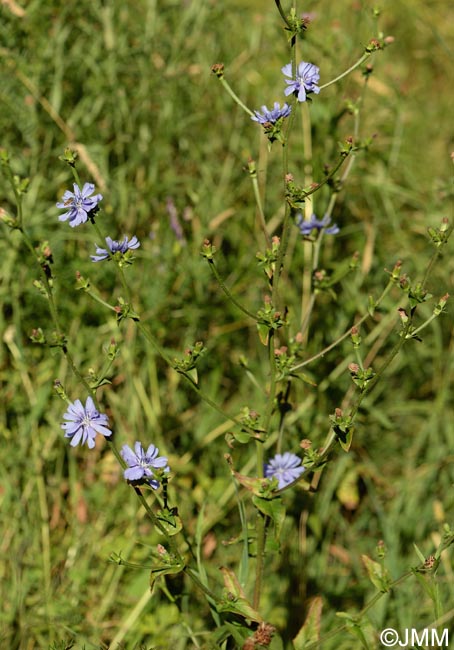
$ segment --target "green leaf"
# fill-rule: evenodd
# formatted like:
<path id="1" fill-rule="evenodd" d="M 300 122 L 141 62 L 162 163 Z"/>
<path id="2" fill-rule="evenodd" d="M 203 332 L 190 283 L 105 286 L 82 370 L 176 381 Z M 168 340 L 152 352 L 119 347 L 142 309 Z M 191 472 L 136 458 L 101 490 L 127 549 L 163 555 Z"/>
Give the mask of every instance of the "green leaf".
<path id="1" fill-rule="evenodd" d="M 354 431 L 354 427 L 350 426 L 347 431 L 335 430 L 339 443 L 341 447 L 345 452 L 349 451 L 352 441 Z"/>
<path id="2" fill-rule="evenodd" d="M 280 534 L 285 517 L 286 511 L 281 498 L 279 497 L 272 499 L 266 499 L 254 495 L 252 500 L 256 508 L 261 512 L 271 518 L 275 526 L 276 539 L 279 539 Z"/>
<path id="3" fill-rule="evenodd" d="M 293 641 L 293 643 L 295 650 L 304 650 L 304 649 L 308 643 L 314 643 L 319 641 L 320 635 L 321 614 L 323 605 L 321 596 L 317 596 L 311 601 L 305 621 Z"/>
<path id="4" fill-rule="evenodd" d="M 225 597 L 217 605 L 217 610 L 220 612 L 228 611 L 239 615 L 247 619 L 258 622 L 262 622 L 262 618 L 258 612 L 253 607 L 246 598 L 243 590 L 236 576 L 232 570 L 226 567 L 220 567 L 224 579 Z"/>
<path id="5" fill-rule="evenodd" d="M 161 577 L 165 575 L 176 575 L 182 572 L 184 568 L 184 566 L 178 563 L 168 563 L 164 561 L 161 565 L 157 565 L 156 568 L 153 568 L 150 573 L 150 590 L 153 591 L 154 586 L 157 580 Z"/>
<path id="6" fill-rule="evenodd" d="M 413 545 L 420 561 L 422 565 L 423 564 L 425 563 L 425 557 L 422 553 L 418 547 L 414 542 Z"/>
<path id="7" fill-rule="evenodd" d="M 367 555 L 363 554 L 361 557 L 363 563 L 367 571 L 369 579 L 376 588 L 381 592 L 385 593 L 389 591 L 390 585 L 390 580 L 389 575 L 387 571 L 383 566 L 383 565 L 371 559 Z"/>
<path id="8" fill-rule="evenodd" d="M 269 334 L 269 330 L 270 328 L 266 325 L 258 322 L 257 326 L 259 337 L 262 344 L 266 346 L 268 343 Z"/>
<path id="9" fill-rule="evenodd" d="M 172 511 L 166 510 L 161 510 L 157 512 L 157 517 L 169 536 L 172 536 L 177 534 L 182 530 L 183 526 L 182 521 L 178 514 Z"/>
<path id="10" fill-rule="evenodd" d="M 358 621 L 354 619 L 351 615 L 345 612 L 337 612 L 336 616 L 345 620 L 346 627 L 348 632 L 359 639 L 364 650 L 369 650 L 369 645 L 366 639 Z"/>

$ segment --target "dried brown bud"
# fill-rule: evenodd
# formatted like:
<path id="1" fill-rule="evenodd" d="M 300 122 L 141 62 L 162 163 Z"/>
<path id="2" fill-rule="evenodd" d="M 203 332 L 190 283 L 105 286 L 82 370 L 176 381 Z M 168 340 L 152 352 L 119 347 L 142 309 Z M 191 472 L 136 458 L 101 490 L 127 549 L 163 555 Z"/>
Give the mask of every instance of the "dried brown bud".
<path id="1" fill-rule="evenodd" d="M 260 622 L 259 626 L 254 635 L 257 644 L 264 645 L 262 646 L 267 646 L 271 643 L 272 637 L 275 631 L 275 627 L 265 622 Z"/>
<path id="2" fill-rule="evenodd" d="M 428 556 L 423 565 L 425 569 L 432 569 L 434 566 L 436 562 L 435 556 L 431 555 L 429 556 Z"/>
<path id="3" fill-rule="evenodd" d="M 219 78 L 222 78 L 224 74 L 224 64 L 222 63 L 217 63 L 213 65 L 212 65 L 211 69 L 214 74 Z"/>

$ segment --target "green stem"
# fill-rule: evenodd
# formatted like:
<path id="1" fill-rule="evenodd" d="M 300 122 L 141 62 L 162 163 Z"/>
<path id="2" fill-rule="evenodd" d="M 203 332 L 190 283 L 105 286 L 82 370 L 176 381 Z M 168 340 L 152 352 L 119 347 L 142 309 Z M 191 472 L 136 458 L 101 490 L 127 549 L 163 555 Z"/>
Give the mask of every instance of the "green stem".
<path id="1" fill-rule="evenodd" d="M 258 610 L 260 604 L 260 600 L 262 589 L 262 583 L 264 571 L 265 547 L 266 535 L 267 517 L 261 513 L 257 511 L 256 520 L 256 538 L 257 542 L 256 561 L 255 577 L 253 601 L 253 605 L 254 609 Z"/>
<path id="2" fill-rule="evenodd" d="M 287 201 L 286 203 L 279 248 L 273 278 L 272 301 L 275 306 L 278 306 L 279 300 L 279 283 L 283 268 L 283 263 L 287 248 L 291 223 L 290 219 L 291 209 Z M 289 138 L 293 125 L 295 116 L 297 102 L 297 98 L 293 96 L 292 109 L 287 124 L 287 129 L 285 134 L 284 143 L 282 147 L 282 168 L 284 188 L 284 195 L 285 195 L 289 170 L 288 156 Z"/>
<path id="3" fill-rule="evenodd" d="M 389 593 L 389 591 L 393 589 L 413 575 L 413 571 L 408 571 L 391 583 L 387 592 L 377 592 L 372 598 L 354 618 L 354 620 L 359 622 L 364 615 L 384 596 Z M 336 636 L 340 633 L 348 629 L 348 624 L 344 624 L 322 636 L 317 641 L 311 642 L 305 645 L 305 650 L 318 650 L 324 642 Z"/>
<path id="4" fill-rule="evenodd" d="M 78 188 L 82 189 L 82 186 L 80 178 L 77 170 L 75 165 L 73 164 L 70 165 L 76 184 L 80 187 Z"/>
<path id="5" fill-rule="evenodd" d="M 297 364 L 290 369 L 290 372 L 294 372 L 302 368 L 316 360 L 322 357 L 338 345 L 349 336 L 351 335 L 351 326 L 347 331 L 325 348 L 307 359 Z M 375 303 L 375 308 L 378 307 L 384 298 L 389 292 L 394 285 L 394 283 L 391 279 L 381 295 Z M 354 325 L 358 327 L 369 318 L 371 317 L 371 313 L 365 313 Z"/>
<path id="6" fill-rule="evenodd" d="M 281 6 L 280 1 L 281 0 L 275 0 L 275 3 L 280 14 L 283 20 L 288 28 L 291 29 L 291 26 Z"/>
<path id="7" fill-rule="evenodd" d="M 300 330 L 303 337 L 303 345 L 307 344 L 309 329 L 310 312 L 314 303 L 314 298 L 312 280 L 314 265 L 313 259 L 314 253 L 312 242 L 305 240 L 303 243 L 303 255 L 304 263 L 302 283 L 301 310 L 301 326 Z M 306 101 L 303 106 L 302 117 L 302 124 L 304 148 L 304 185 L 309 186 L 313 183 L 312 158 L 312 145 L 311 122 L 310 112 Z M 304 220 L 309 221 L 314 210 L 313 203 L 306 201 L 304 208 Z M 317 240 L 321 240 L 321 234 Z M 312 265 L 310 261 L 312 255 Z"/>
<path id="8" fill-rule="evenodd" d="M 15 181 L 14 176 L 10 167 L 8 158 L 2 162 L 2 167 L 6 174 L 7 178 L 15 197 L 17 213 L 16 217 L 18 229 L 22 231 L 23 223 L 23 219 L 22 198 L 20 192 L 18 192 Z"/>
<path id="9" fill-rule="evenodd" d="M 114 306 L 110 305 L 108 302 L 104 301 L 101 297 L 96 294 L 89 288 L 84 290 L 92 299 L 108 309 L 113 311 L 115 312 L 116 311 Z"/>
<path id="10" fill-rule="evenodd" d="M 235 93 L 231 87 L 224 77 L 218 77 L 220 81 L 224 88 L 227 92 L 232 98 L 249 116 L 254 117 L 254 113 L 247 107 Z"/>
<path id="11" fill-rule="evenodd" d="M 274 330 L 270 330 L 268 338 L 268 353 L 270 372 L 270 385 L 265 416 L 264 426 L 267 433 L 269 436 L 270 430 L 269 432 L 274 405 L 276 389 L 276 367 L 275 344 Z"/>
<path id="12" fill-rule="evenodd" d="M 321 181 L 315 184 L 313 188 L 304 192 L 304 198 L 306 198 L 318 191 L 333 178 L 345 161 L 351 154 L 350 152 L 341 154 L 339 161 L 326 177 Z"/>
<path id="13" fill-rule="evenodd" d="M 435 250 L 430 260 L 424 275 L 421 285 L 424 288 L 426 284 L 433 267 L 441 254 L 441 246 Z M 454 226 L 450 225 L 447 230 L 445 234 L 445 240 L 442 246 L 445 246 L 454 228 Z"/>
<path id="14" fill-rule="evenodd" d="M 435 319 L 436 319 L 439 314 L 434 313 L 423 323 L 416 329 L 408 333 L 406 337 L 408 339 L 414 338 L 415 335 L 425 328 Z"/>
<path id="15" fill-rule="evenodd" d="M 139 321 L 135 321 L 138 328 L 146 339 L 169 366 L 184 377 L 187 381 L 190 387 L 198 394 L 199 398 L 210 406 L 214 410 L 221 415 L 224 420 L 229 421 L 239 426 L 246 427 L 236 417 L 227 413 L 207 395 L 199 387 L 188 373 L 182 370 L 175 369 L 175 365 L 165 351 L 160 345 L 150 331 Z"/>
<path id="16" fill-rule="evenodd" d="M 147 514 L 154 525 L 166 539 L 167 542 L 172 552 L 181 564 L 184 565 L 184 560 L 179 551 L 173 536 L 170 536 L 151 508 L 139 487 L 135 485 L 133 488 L 141 503 L 145 509 Z M 106 438 L 112 452 L 123 469 L 125 469 L 127 466 L 116 446 L 115 442 L 109 438 Z"/>
<path id="17" fill-rule="evenodd" d="M 27 247 L 36 261 L 40 271 L 48 302 L 50 315 L 59 341 L 65 340 L 65 337 L 59 321 L 58 311 L 55 302 L 52 288 L 46 273 L 41 264 L 34 248 L 30 238 L 23 228 L 19 229 Z M 86 389 L 97 405 L 95 392 L 90 386 L 87 381 L 79 371 L 69 350 L 65 341 L 60 346 L 63 353 L 73 373 Z"/>
<path id="18" fill-rule="evenodd" d="M 210 268 L 218 283 L 221 288 L 232 303 L 246 315 L 251 318 L 256 322 L 258 322 L 257 316 L 251 312 L 240 303 L 231 293 L 223 281 L 220 275 L 215 263 L 213 259 L 206 258 L 209 263 Z"/>
<path id="19" fill-rule="evenodd" d="M 269 247 L 271 243 L 269 234 L 267 230 L 266 220 L 261 199 L 260 194 L 256 172 L 250 174 L 254 195 L 257 207 L 258 215 L 260 226 L 265 238 L 266 243 Z"/>
<path id="20" fill-rule="evenodd" d="M 185 567 L 184 572 L 196 585 L 215 605 L 218 601 L 216 596 L 199 578 L 194 570 L 189 567 Z"/>
<path id="21" fill-rule="evenodd" d="M 349 74 L 361 65 L 371 56 L 371 52 L 365 52 L 358 61 L 345 71 L 335 78 L 328 82 L 320 86 L 320 90 L 324 89 L 340 80 Z"/>

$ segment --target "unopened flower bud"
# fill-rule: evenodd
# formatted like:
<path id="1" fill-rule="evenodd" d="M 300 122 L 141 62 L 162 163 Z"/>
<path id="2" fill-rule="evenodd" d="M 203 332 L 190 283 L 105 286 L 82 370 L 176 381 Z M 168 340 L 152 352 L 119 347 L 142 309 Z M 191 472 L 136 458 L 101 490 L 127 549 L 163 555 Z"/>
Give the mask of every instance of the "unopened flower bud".
<path id="1" fill-rule="evenodd" d="M 404 308 L 399 308 L 398 311 L 400 317 L 403 324 L 405 324 L 408 322 L 409 318 L 407 313 Z"/>

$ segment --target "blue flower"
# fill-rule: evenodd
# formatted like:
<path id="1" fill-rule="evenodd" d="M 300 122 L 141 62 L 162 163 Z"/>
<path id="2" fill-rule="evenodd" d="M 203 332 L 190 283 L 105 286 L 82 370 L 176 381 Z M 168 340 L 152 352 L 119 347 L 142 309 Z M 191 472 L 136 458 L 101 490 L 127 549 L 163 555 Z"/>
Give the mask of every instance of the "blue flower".
<path id="1" fill-rule="evenodd" d="M 69 406 L 63 418 L 68 421 L 61 425 L 61 428 L 65 430 L 65 437 L 71 438 L 70 446 L 76 446 L 80 443 L 83 444 L 87 443 L 91 450 L 95 445 L 95 438 L 98 433 L 108 438 L 112 433 L 108 427 L 108 416 L 98 412 L 91 397 L 88 397 L 84 408 L 80 400 L 77 400 Z"/>
<path id="2" fill-rule="evenodd" d="M 125 461 L 128 467 L 124 472 L 124 478 L 133 482 L 145 482 L 155 489 L 159 488 L 160 482 L 157 477 L 169 471 L 167 464 L 167 457 L 158 457 L 159 450 L 154 445 L 150 445 L 146 452 L 143 448 L 140 442 L 136 441 L 134 447 L 134 451 L 127 445 L 123 445 L 120 454 Z M 156 476 L 155 469 L 159 470 Z"/>
<path id="3" fill-rule="evenodd" d="M 96 251 L 97 255 L 92 255 L 91 258 L 93 262 L 98 262 L 107 259 L 118 251 L 123 254 L 132 249 L 136 249 L 140 247 L 140 243 L 135 235 L 128 242 L 128 238 L 126 235 L 123 241 L 117 241 L 113 240 L 109 237 L 106 237 L 105 240 L 109 250 L 101 248 L 96 244 Z"/>
<path id="4" fill-rule="evenodd" d="M 64 209 L 67 211 L 59 217 L 59 221 L 65 221 L 69 219 L 69 224 L 72 228 L 88 221 L 89 213 L 96 209 L 98 204 L 102 199 L 102 195 L 98 194 L 94 196 L 89 196 L 93 194 L 95 187 L 93 183 L 85 183 L 81 191 L 77 184 L 73 184 L 74 192 L 67 191 L 63 194 L 62 201 L 55 205 L 60 209 Z"/>
<path id="5" fill-rule="evenodd" d="M 281 109 L 279 102 L 275 102 L 273 110 L 268 110 L 267 106 L 263 105 L 261 108 L 262 114 L 258 111 L 254 111 L 255 115 L 251 117 L 251 119 L 262 124 L 268 124 L 266 123 L 275 124 L 280 118 L 284 118 L 290 116 L 291 108 L 286 102 Z"/>
<path id="6" fill-rule="evenodd" d="M 293 71 L 291 62 L 281 69 L 284 75 L 290 78 L 285 80 L 287 87 L 284 92 L 286 96 L 293 94 L 296 94 L 299 102 L 303 102 L 306 101 L 308 92 L 317 94 L 320 92 L 320 88 L 316 85 L 320 77 L 319 72 L 319 68 L 313 64 L 304 61 L 298 64 L 296 75 Z"/>
<path id="7" fill-rule="evenodd" d="M 330 222 L 331 224 L 331 219 L 329 215 L 325 215 L 322 220 L 318 220 L 315 214 L 312 214 L 309 221 L 304 220 L 301 214 L 297 214 L 296 224 L 300 231 L 303 236 L 310 236 L 313 230 L 321 231 L 323 229 L 325 233 L 329 235 L 333 235 L 338 234 L 340 230 L 336 223 L 329 227 Z"/>
<path id="8" fill-rule="evenodd" d="M 275 477 L 278 481 L 278 489 L 282 489 L 300 477 L 305 470 L 305 467 L 301 463 L 301 459 L 297 456 L 289 452 L 285 452 L 284 454 L 276 454 L 264 468 L 264 474 L 266 478 L 271 478 Z"/>

